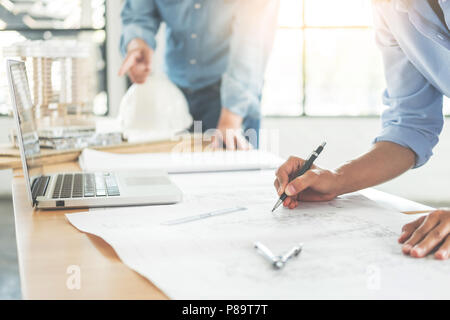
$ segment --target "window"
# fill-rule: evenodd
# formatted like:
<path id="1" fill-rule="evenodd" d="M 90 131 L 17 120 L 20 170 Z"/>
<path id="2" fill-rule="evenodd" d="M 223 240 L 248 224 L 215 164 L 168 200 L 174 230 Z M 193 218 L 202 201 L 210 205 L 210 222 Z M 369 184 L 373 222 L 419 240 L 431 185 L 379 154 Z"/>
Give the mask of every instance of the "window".
<path id="1" fill-rule="evenodd" d="M 106 35 L 105 31 L 106 25 L 106 5 L 105 0 L 38 0 L 34 1 L 12 0 L 0 0 L 0 38 L 1 48 L 6 47 L 18 42 L 27 40 L 74 39 L 93 44 L 93 54 L 91 58 L 92 76 L 96 85 L 96 93 L 93 103 L 94 113 L 100 115 L 107 113 L 107 93 L 106 60 Z M 0 115 L 10 114 L 10 101 L 3 55 L 0 50 Z"/>
<path id="2" fill-rule="evenodd" d="M 444 114 L 448 116 L 449 114 L 450 116 L 450 98 L 444 96 Z"/>
<path id="3" fill-rule="evenodd" d="M 372 23 L 371 0 L 282 0 L 279 16 L 279 24 L 272 54 L 268 65 L 263 96 L 263 114 L 267 116 L 354 116 L 379 115 L 384 108 L 381 97 L 385 84 L 381 54 L 376 46 Z M 450 115 L 450 101 L 446 99 L 444 111 Z"/>

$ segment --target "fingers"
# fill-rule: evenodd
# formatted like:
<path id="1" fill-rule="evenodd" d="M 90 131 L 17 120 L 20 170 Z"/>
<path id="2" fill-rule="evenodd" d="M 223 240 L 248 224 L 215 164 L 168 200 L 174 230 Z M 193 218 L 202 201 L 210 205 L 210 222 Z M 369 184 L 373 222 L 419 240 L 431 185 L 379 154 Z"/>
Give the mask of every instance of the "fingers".
<path id="1" fill-rule="evenodd" d="M 304 175 L 296 179 L 289 183 L 284 192 L 289 196 L 283 203 L 284 207 L 291 209 L 295 209 L 299 204 L 299 193 L 303 191 L 309 187 L 317 179 L 317 175 L 313 172 L 309 171 Z M 281 195 L 283 192 L 280 186 L 281 185 L 278 179 L 275 182 L 275 186 Z M 317 195 L 315 200 L 312 196 L 312 198 L 307 200 L 318 201 L 323 201 L 327 199 L 319 199 Z"/>
<path id="2" fill-rule="evenodd" d="M 313 171 L 315 170 L 311 170 L 307 172 L 302 176 L 297 178 L 288 184 L 285 190 L 286 195 L 290 196 L 290 197 L 298 195 L 298 194 L 311 186 L 317 181 L 318 177 L 318 175 Z"/>
<path id="3" fill-rule="evenodd" d="M 299 205 L 298 192 L 293 192 L 290 196 L 286 189 L 289 183 L 290 179 L 290 175 L 296 171 L 304 164 L 304 160 L 299 158 L 294 157 L 290 157 L 276 172 L 276 179 L 274 185 L 276 189 L 279 196 L 281 196 L 285 192 L 289 196 L 283 203 L 284 207 L 291 209 L 295 209 Z M 295 184 L 299 183 L 294 180 L 291 184 Z"/>
<path id="4" fill-rule="evenodd" d="M 219 147 L 221 143 L 220 142 L 219 137 L 215 134 L 211 136 L 211 145 L 214 150 L 220 149 Z"/>
<path id="5" fill-rule="evenodd" d="M 439 211 L 436 211 L 426 216 L 422 223 L 414 230 L 412 234 L 409 238 L 405 243 L 402 248 L 403 253 L 410 254 L 412 248 L 426 237 L 427 234 L 433 229 L 434 229 L 439 222 Z"/>
<path id="6" fill-rule="evenodd" d="M 441 243 L 447 236 L 449 232 L 450 227 L 445 224 L 439 224 L 428 233 L 422 241 L 411 249 L 410 255 L 417 258 L 421 258 L 426 256 Z"/>
<path id="7" fill-rule="evenodd" d="M 225 137 L 225 147 L 227 151 L 235 151 L 236 149 L 236 147 L 235 134 L 230 132 L 232 130 L 227 130 Z"/>
<path id="8" fill-rule="evenodd" d="M 240 150 L 247 151 L 253 149 L 253 148 L 250 144 L 241 133 L 241 130 L 227 129 L 224 136 L 221 130 L 217 130 L 217 131 L 212 137 L 212 145 L 214 149 L 221 149 L 225 148 L 228 151 L 233 151 Z M 222 138 L 225 137 L 225 139 Z"/>
<path id="9" fill-rule="evenodd" d="M 423 222 L 426 218 L 426 216 L 424 216 L 410 223 L 405 225 L 402 229 L 402 233 L 399 239 L 398 238 L 399 243 L 403 243 L 410 238 L 413 233 Z"/>
<path id="10" fill-rule="evenodd" d="M 130 52 L 125 59 L 119 71 L 119 76 L 122 76 L 126 74 L 132 67 L 136 65 L 141 54 L 140 51 L 132 51 L 134 52 Z"/>
<path id="11" fill-rule="evenodd" d="M 410 254 L 412 248 L 417 244 L 438 224 L 439 220 L 438 214 L 432 213 L 424 219 L 422 224 L 412 233 L 411 237 L 407 240 L 402 248 L 403 253 L 408 254 Z"/>
<path id="12" fill-rule="evenodd" d="M 274 186 L 277 191 L 279 195 L 281 195 L 279 191 L 281 185 L 280 184 L 279 180 L 276 178 L 274 182 Z"/>
<path id="13" fill-rule="evenodd" d="M 435 254 L 435 258 L 441 260 L 445 260 L 449 258 L 450 254 L 450 235 L 447 235 L 446 239 L 436 252 Z"/>
<path id="14" fill-rule="evenodd" d="M 240 130 L 227 130 L 226 135 L 226 140 L 225 142 L 227 151 L 228 150 L 242 150 L 246 151 L 250 150 L 250 147 L 248 142 L 243 135 L 242 135 Z"/>
<path id="15" fill-rule="evenodd" d="M 293 157 L 291 157 L 277 170 L 276 175 L 276 179 L 277 183 L 276 188 L 279 195 L 282 195 L 284 192 L 290 180 L 288 177 L 304 164 L 304 160 L 299 158 Z"/>
<path id="16" fill-rule="evenodd" d="M 283 203 L 284 207 L 291 209 L 292 209 L 296 208 L 299 204 L 299 201 L 293 197 L 288 197 Z M 277 190 L 280 197 L 283 192 L 281 188 L 280 189 L 280 184 L 277 178 L 274 183 L 276 190 Z"/>
<path id="17" fill-rule="evenodd" d="M 242 150 L 247 151 L 253 148 L 251 146 L 250 144 L 240 132 L 236 134 L 236 146 L 238 150 Z"/>
<path id="18" fill-rule="evenodd" d="M 145 83 L 146 80 L 150 73 L 150 69 L 147 67 L 141 64 L 139 64 L 131 68 L 130 73 L 129 71 L 130 78 L 134 83 L 141 84 Z"/>
<path id="19" fill-rule="evenodd" d="M 280 196 L 283 194 L 286 187 L 289 181 L 289 177 L 287 171 L 279 169 L 276 174 L 275 186 L 278 194 Z"/>
<path id="20" fill-rule="evenodd" d="M 285 207 L 291 209 L 291 210 L 297 208 L 299 204 L 299 201 L 293 197 L 290 197 L 286 199 L 283 204 L 284 206 Z"/>
<path id="21" fill-rule="evenodd" d="M 147 78 L 150 73 L 150 61 L 148 56 L 140 50 L 136 50 L 130 52 L 125 59 L 119 71 L 119 76 L 124 76 L 127 72 L 131 81 L 135 83 L 141 84 L 145 82 Z"/>
<path id="22" fill-rule="evenodd" d="M 234 139 L 231 138 L 230 135 L 224 137 L 224 136 L 221 131 L 217 129 L 214 133 L 211 138 L 212 144 L 213 149 L 217 150 L 221 150 L 225 149 L 230 151 L 234 151 L 236 149 Z"/>

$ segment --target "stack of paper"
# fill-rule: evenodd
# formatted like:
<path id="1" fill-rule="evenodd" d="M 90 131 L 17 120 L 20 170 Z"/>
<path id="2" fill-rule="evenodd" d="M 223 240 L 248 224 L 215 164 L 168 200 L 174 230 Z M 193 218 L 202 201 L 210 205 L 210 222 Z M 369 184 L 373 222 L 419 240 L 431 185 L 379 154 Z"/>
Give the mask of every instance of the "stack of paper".
<path id="1" fill-rule="evenodd" d="M 89 149 L 85 149 L 79 159 L 79 163 L 82 169 L 86 171 L 98 171 L 109 170 L 113 171 L 122 170 L 139 169 L 162 170 L 171 173 L 202 172 L 271 169 L 277 168 L 283 163 L 283 159 L 271 153 L 257 150 L 251 151 L 221 152 L 183 152 L 140 154 L 116 154 L 98 151 Z"/>
<path id="2" fill-rule="evenodd" d="M 450 280 L 447 262 L 437 261 L 432 258 L 418 260 L 403 255 L 397 240 L 403 224 L 412 221 L 411 217 L 384 208 L 358 194 L 353 194 L 325 203 L 302 203 L 298 209 L 292 211 L 282 208 L 274 214 L 270 212 L 277 198 L 273 187 L 274 171 L 258 171 L 254 172 L 173 175 L 172 179 L 185 193 L 185 202 L 172 206 L 165 206 L 93 210 L 88 214 L 80 213 L 67 216 L 70 222 L 80 230 L 99 236 L 111 245 L 125 264 L 151 281 L 172 299 L 326 299 L 357 298 L 361 299 L 450 298 Z M 252 247 L 256 241 L 262 242 L 276 254 L 282 254 L 300 242 L 305 244 L 300 256 L 289 261 L 283 270 L 277 270 Z M 178 225 L 166 226 L 165 222 L 237 206 L 247 207 L 247 210 Z"/>

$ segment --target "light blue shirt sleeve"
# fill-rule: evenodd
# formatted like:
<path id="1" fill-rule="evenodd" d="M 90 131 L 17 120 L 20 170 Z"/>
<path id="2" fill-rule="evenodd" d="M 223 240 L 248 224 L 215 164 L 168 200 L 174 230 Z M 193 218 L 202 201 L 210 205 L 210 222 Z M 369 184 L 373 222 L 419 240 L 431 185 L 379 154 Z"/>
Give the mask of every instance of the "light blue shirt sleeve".
<path id="1" fill-rule="evenodd" d="M 279 5 L 279 0 L 247 0 L 245 1 L 239 1 L 238 6 L 232 27 L 229 58 L 227 68 L 222 77 L 221 94 L 222 106 L 228 109 L 232 112 L 242 117 L 251 116 L 259 117 L 260 113 L 260 97 L 264 80 L 264 75 L 269 56 L 273 43 L 276 27 Z"/>
<path id="2" fill-rule="evenodd" d="M 120 44 L 121 53 L 125 55 L 127 51 L 127 47 L 130 41 L 137 38 L 143 39 L 151 48 L 156 49 L 156 42 L 155 38 L 159 28 L 161 21 L 156 5 L 155 0 L 126 0 L 121 13 L 121 17 L 123 26 Z"/>
<path id="3" fill-rule="evenodd" d="M 450 28 L 450 1 L 446 0 L 439 0 L 439 3 L 442 9 L 444 14 L 444 18 L 446 22 L 448 28 Z"/>
<path id="4" fill-rule="evenodd" d="M 426 41 L 419 42 L 420 36 L 410 37 L 417 40 L 415 44 L 406 39 L 402 39 L 402 32 L 408 28 L 399 27 L 395 29 L 395 33 L 392 32 L 382 13 L 379 8 L 375 12 L 375 23 L 377 44 L 381 50 L 384 62 L 387 87 L 383 95 L 383 101 L 389 108 L 382 114 L 382 131 L 374 142 L 387 141 L 392 142 L 411 149 L 416 155 L 416 168 L 425 164 L 431 158 L 433 149 L 439 141 L 439 136 L 442 130 L 444 121 L 443 114 L 443 95 L 416 67 L 409 57 L 405 54 L 405 50 L 412 50 L 416 49 L 425 52 Z M 431 48 L 428 57 L 424 57 L 432 60 Z M 409 23 L 406 16 L 404 24 Z M 398 17 L 389 17 L 396 20 Z M 395 23 L 402 24 L 401 20 Z"/>

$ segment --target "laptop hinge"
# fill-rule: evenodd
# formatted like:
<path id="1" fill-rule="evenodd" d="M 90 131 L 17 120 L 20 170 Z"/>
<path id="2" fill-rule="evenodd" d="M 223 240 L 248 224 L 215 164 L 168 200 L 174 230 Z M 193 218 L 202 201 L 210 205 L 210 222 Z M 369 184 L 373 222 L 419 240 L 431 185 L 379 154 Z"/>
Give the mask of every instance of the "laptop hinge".
<path id="1" fill-rule="evenodd" d="M 37 198 L 40 196 L 46 195 L 45 194 L 49 185 L 50 177 L 45 176 L 41 176 L 36 178 L 35 178 L 32 183 L 31 190 L 33 205 L 34 206 L 38 204 Z"/>
<path id="2" fill-rule="evenodd" d="M 37 182 L 39 179 L 39 177 L 35 177 L 37 178 L 34 178 L 31 186 L 31 193 L 32 197 L 33 207 L 37 205 L 38 204 L 36 192 L 35 191 L 37 187 Z"/>

